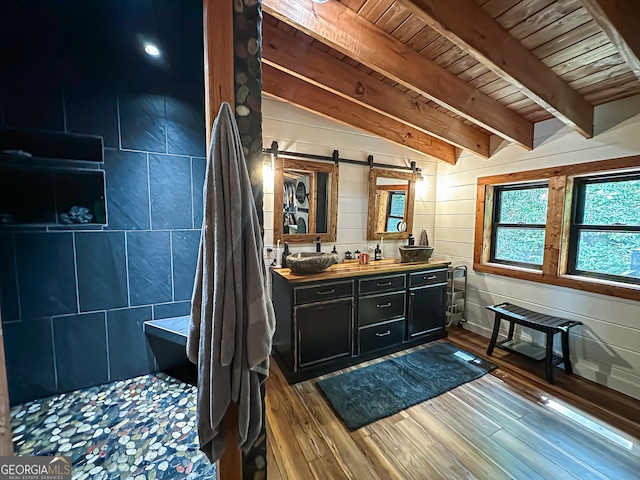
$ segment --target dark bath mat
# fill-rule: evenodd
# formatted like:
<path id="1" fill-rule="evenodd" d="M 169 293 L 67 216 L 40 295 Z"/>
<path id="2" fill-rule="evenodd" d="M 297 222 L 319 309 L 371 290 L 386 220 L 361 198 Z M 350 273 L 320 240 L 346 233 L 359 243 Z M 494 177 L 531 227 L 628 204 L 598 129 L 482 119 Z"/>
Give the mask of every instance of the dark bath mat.
<path id="1" fill-rule="evenodd" d="M 392 415 L 409 407 L 439 395 L 447 391 L 484 375 L 498 366 L 481 359 L 447 342 L 443 342 L 409 354 L 319 381 L 317 384 L 339 416 L 351 431 L 380 419 Z"/>

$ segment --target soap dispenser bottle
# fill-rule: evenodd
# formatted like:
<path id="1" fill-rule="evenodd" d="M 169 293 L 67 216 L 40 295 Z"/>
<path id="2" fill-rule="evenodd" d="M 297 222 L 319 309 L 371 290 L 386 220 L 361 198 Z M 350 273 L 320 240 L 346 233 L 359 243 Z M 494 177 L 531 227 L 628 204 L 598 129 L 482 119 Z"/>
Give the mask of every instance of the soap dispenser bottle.
<path id="1" fill-rule="evenodd" d="M 415 239 L 413 235 L 413 234 L 410 233 L 408 237 L 408 246 L 411 246 L 415 245 Z"/>
<path id="2" fill-rule="evenodd" d="M 381 260 L 382 257 L 381 256 L 382 252 L 378 243 L 374 251 L 374 260 Z"/>
<path id="3" fill-rule="evenodd" d="M 286 258 L 292 253 L 290 252 L 288 242 L 284 242 L 284 250 L 282 254 L 282 259 L 281 263 L 283 268 L 286 268 L 287 266 Z"/>

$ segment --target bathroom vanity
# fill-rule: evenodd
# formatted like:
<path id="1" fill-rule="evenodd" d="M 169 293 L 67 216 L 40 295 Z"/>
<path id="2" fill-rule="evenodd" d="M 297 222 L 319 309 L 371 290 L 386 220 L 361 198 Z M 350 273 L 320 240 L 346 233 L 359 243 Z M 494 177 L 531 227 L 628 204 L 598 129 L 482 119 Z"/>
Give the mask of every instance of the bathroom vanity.
<path id="1" fill-rule="evenodd" d="M 272 276 L 273 300 L 277 324 L 273 345 L 274 356 L 289 383 L 294 383 L 446 336 L 445 323 L 447 269 L 450 262 L 432 261 L 425 263 L 400 263 L 398 259 L 386 259 L 366 265 L 347 263 L 337 264 L 320 273 L 307 275 L 295 275 L 288 269 L 274 269 Z"/>

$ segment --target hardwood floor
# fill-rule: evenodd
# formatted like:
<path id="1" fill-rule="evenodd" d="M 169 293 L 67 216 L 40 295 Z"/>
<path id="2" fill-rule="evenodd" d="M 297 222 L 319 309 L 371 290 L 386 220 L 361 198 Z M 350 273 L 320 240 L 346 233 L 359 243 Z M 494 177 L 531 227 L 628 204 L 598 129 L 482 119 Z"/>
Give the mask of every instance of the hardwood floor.
<path id="1" fill-rule="evenodd" d="M 617 479 L 640 479 L 640 402 L 577 376 L 569 376 L 556 369 L 554 385 L 546 384 L 541 366 L 502 351 L 495 351 L 493 357 L 485 357 L 487 339 L 453 326 L 446 340 L 474 354 L 488 359 L 500 367 L 490 374 L 392 416 L 351 432 L 340 422 L 315 384 L 316 379 L 289 386 L 274 361 L 268 381 L 266 401 L 268 477 L 274 480 L 335 479 L 380 480 L 395 479 Z M 377 362 L 373 361 L 331 374 L 337 374 Z M 419 347 L 392 355 L 397 356 L 425 347 Z"/>

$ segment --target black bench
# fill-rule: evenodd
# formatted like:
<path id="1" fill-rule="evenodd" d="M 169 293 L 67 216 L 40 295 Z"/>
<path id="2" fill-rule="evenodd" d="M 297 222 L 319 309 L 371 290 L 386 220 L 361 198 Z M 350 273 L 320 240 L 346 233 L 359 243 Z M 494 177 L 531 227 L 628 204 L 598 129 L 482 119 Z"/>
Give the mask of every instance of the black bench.
<path id="1" fill-rule="evenodd" d="M 144 329 L 148 343 L 155 357 L 157 366 L 160 371 L 193 385 L 197 385 L 197 369 L 188 359 L 186 355 L 186 348 L 190 316 L 144 321 Z"/>
<path id="2" fill-rule="evenodd" d="M 539 313 L 508 303 L 503 303 L 486 307 L 495 313 L 495 321 L 492 335 L 486 355 L 492 355 L 495 346 L 508 351 L 525 355 L 540 361 L 545 359 L 545 375 L 548 382 L 553 384 L 553 367 L 563 362 L 565 370 L 568 374 L 572 373 L 569 351 L 569 329 L 574 326 L 583 324 L 582 322 L 569 320 Z M 546 348 L 537 346 L 526 342 L 513 339 L 515 324 L 519 324 L 546 334 Z M 510 322 L 507 340 L 497 342 L 498 333 L 503 319 Z M 553 338 L 556 333 L 561 333 L 562 351 L 562 358 L 553 354 Z"/>

